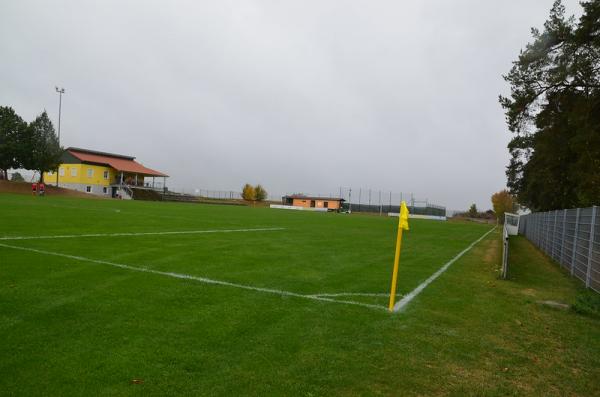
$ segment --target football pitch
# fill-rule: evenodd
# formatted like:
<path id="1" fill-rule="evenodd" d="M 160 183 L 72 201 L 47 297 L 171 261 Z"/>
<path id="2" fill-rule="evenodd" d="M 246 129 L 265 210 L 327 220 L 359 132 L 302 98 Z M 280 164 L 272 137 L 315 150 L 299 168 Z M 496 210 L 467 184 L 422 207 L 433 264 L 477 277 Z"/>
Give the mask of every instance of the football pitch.
<path id="1" fill-rule="evenodd" d="M 387 312 L 397 221 L 387 217 L 299 212 L 251 207 L 21 196 L 0 194 L 0 390 L 11 394 L 34 395 L 196 394 L 201 395 L 340 395 L 421 394 L 487 389 L 482 380 L 448 383 L 448 365 L 440 368 L 438 359 L 457 368 L 476 364 L 485 347 L 476 334 L 494 330 L 493 324 L 485 324 L 485 316 L 498 316 L 476 305 L 473 287 L 490 290 L 498 263 L 498 232 L 485 224 L 410 220 L 410 231 L 405 232 L 398 281 L 398 300 L 415 290 L 447 263 L 463 253 L 450 268 L 397 313 Z M 472 316 L 471 309 L 482 323 L 471 330 L 451 324 L 462 316 Z M 469 265 L 485 269 L 487 281 L 469 276 Z M 501 391 L 512 383 L 502 379 L 492 386 Z"/>

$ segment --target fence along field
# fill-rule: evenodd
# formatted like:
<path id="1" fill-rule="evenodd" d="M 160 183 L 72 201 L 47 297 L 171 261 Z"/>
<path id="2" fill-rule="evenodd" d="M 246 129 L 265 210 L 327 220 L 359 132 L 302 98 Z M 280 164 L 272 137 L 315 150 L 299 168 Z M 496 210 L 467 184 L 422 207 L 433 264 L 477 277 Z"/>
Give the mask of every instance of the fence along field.
<path id="1" fill-rule="evenodd" d="M 519 226 L 519 233 L 525 235 L 525 237 L 569 271 L 574 276 L 584 282 L 587 287 L 600 293 L 600 212 L 597 206 L 592 207 L 569 209 L 527 214 L 520 217 Z"/>

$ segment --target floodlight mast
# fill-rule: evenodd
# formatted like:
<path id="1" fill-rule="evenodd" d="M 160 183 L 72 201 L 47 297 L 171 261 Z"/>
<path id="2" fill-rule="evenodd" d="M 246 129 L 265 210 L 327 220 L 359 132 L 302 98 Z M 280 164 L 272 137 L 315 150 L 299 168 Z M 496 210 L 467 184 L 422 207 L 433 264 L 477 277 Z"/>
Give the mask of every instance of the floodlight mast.
<path id="1" fill-rule="evenodd" d="M 62 94 L 66 93 L 64 88 L 60 88 L 57 86 L 55 86 L 55 89 L 58 94 L 59 92 L 59 109 L 58 128 L 58 136 L 59 146 L 60 144 L 60 140 L 61 122 L 61 114 L 62 98 Z"/>
<path id="2" fill-rule="evenodd" d="M 58 142 L 60 148 L 61 121 L 61 116 L 62 98 L 62 94 L 66 93 L 65 92 L 65 89 L 61 87 L 55 86 L 55 89 L 58 94 L 59 92 L 59 107 L 58 128 Z M 56 185 L 58 188 L 59 184 L 59 171 L 57 168 L 56 172 L 57 176 L 56 177 Z"/>

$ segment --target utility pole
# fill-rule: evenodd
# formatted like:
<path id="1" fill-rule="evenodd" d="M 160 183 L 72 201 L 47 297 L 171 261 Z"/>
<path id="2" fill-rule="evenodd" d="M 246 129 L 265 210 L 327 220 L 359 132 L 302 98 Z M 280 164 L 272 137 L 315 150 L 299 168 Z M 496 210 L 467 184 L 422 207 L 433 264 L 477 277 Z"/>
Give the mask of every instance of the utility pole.
<path id="1" fill-rule="evenodd" d="M 60 148 L 61 123 L 61 118 L 62 98 L 62 94 L 66 93 L 65 92 L 65 89 L 61 87 L 61 88 L 55 86 L 55 89 L 58 94 L 59 92 L 59 107 L 58 128 L 58 144 Z M 56 185 L 58 188 L 59 184 L 59 170 L 57 167 L 56 174 Z"/>

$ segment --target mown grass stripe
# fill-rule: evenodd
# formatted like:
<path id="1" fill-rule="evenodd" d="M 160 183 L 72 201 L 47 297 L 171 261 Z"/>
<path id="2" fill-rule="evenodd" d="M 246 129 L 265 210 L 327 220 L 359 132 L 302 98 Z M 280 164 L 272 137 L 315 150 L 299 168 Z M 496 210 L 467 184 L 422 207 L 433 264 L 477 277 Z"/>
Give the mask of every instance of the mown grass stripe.
<path id="1" fill-rule="evenodd" d="M 106 265 L 123 269 L 182 279 L 194 280 L 203 283 L 230 287 L 283 296 L 287 296 L 318 301 L 358 306 L 372 309 L 381 310 L 386 309 L 382 306 L 368 304 L 354 301 L 333 299 L 316 295 L 306 295 L 284 290 L 257 287 L 249 285 L 240 284 L 219 280 L 179 273 L 161 271 L 140 267 L 122 264 L 101 260 L 49 251 L 11 245 L 0 243 L 0 247 L 2 247 L 36 253 L 45 255 L 49 255 L 98 264 Z"/>

